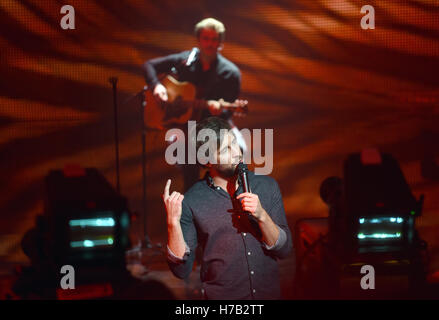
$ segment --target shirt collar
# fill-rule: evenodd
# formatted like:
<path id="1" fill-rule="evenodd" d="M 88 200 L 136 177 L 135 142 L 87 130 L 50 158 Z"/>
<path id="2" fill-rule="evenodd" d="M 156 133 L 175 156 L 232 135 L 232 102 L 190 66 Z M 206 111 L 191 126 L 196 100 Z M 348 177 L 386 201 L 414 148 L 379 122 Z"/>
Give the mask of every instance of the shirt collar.
<path id="1" fill-rule="evenodd" d="M 209 171 L 208 170 L 205 174 L 204 178 L 208 186 L 213 189 L 218 189 L 218 186 L 215 185 L 214 182 L 213 178 L 211 176 Z"/>
<path id="2" fill-rule="evenodd" d="M 211 176 L 209 171 L 208 170 L 205 174 L 204 179 L 209 187 L 213 189 L 218 189 L 221 187 L 216 186 L 212 177 Z M 242 189 L 242 184 L 240 176 L 238 174 L 238 187 L 237 191 L 240 191 L 238 190 Z"/>

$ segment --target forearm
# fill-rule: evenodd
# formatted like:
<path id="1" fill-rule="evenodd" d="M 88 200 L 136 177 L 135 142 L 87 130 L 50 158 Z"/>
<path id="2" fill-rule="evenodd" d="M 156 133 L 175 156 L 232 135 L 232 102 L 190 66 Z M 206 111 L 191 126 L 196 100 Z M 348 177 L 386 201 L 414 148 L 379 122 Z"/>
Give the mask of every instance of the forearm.
<path id="1" fill-rule="evenodd" d="M 183 258 L 186 251 L 186 243 L 184 239 L 182 229 L 179 221 L 177 222 L 172 222 L 168 223 L 168 247 L 171 251 L 176 257 Z"/>
<path id="2" fill-rule="evenodd" d="M 263 209 L 263 212 L 258 222 L 262 235 L 262 240 L 265 244 L 269 246 L 273 246 L 275 244 L 279 237 L 279 229 L 277 225 L 275 224 L 267 212 Z"/>
<path id="3" fill-rule="evenodd" d="M 143 73 L 146 83 L 153 89 L 159 82 L 156 69 L 154 65 L 151 61 L 147 61 L 143 64 L 142 69 Z"/>
<path id="4" fill-rule="evenodd" d="M 185 58 L 187 53 L 179 53 L 173 54 L 167 56 L 151 59 L 145 62 L 142 67 L 144 76 L 147 83 L 152 89 L 160 82 L 158 78 L 161 74 L 165 73 L 169 73 L 173 67 L 180 65 L 182 60 Z"/>

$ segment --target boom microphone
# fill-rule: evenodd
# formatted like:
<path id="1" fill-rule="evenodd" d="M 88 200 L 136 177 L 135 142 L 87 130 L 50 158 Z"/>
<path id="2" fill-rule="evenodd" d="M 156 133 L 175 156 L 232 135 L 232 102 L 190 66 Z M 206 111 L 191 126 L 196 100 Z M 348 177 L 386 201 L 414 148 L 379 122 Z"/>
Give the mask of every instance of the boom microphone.
<path id="1" fill-rule="evenodd" d="M 194 47 L 191 51 L 185 64 L 187 68 L 188 67 L 192 65 L 191 64 L 196 60 L 197 55 L 199 51 L 200 50 L 196 47 Z"/>

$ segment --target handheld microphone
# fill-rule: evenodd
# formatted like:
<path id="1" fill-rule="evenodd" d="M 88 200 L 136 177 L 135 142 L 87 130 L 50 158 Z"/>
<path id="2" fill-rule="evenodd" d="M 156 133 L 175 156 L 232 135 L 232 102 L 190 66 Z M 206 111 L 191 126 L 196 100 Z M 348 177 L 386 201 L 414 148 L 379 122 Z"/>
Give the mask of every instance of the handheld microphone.
<path id="1" fill-rule="evenodd" d="M 195 61 L 199 51 L 200 50 L 196 47 L 194 47 L 191 51 L 189 55 L 187 60 L 186 61 L 185 66 L 188 67 Z"/>
<path id="2" fill-rule="evenodd" d="M 244 193 L 245 192 L 251 193 L 250 185 L 248 179 L 248 168 L 246 164 L 242 162 L 240 162 L 237 166 L 237 171 L 242 183 Z"/>

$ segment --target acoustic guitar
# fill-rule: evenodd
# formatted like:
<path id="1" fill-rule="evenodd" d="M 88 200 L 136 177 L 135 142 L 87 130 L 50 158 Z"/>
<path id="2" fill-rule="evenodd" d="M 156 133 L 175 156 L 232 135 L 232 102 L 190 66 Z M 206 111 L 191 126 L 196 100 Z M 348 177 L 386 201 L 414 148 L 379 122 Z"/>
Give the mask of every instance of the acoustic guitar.
<path id="1" fill-rule="evenodd" d="M 168 96 L 168 102 L 159 101 L 155 98 L 151 89 L 147 90 L 146 95 L 146 109 L 144 121 L 147 128 L 163 130 L 163 129 L 185 124 L 189 120 L 194 119 L 193 114 L 194 110 L 208 109 L 208 100 L 195 99 L 196 95 L 196 87 L 192 84 L 188 82 L 181 82 L 169 75 L 160 80 L 162 84 L 166 87 Z M 231 110 L 235 116 L 242 116 L 248 114 L 248 102 L 243 100 L 239 100 L 233 103 L 226 102 L 223 100 L 218 100 L 222 109 Z"/>

